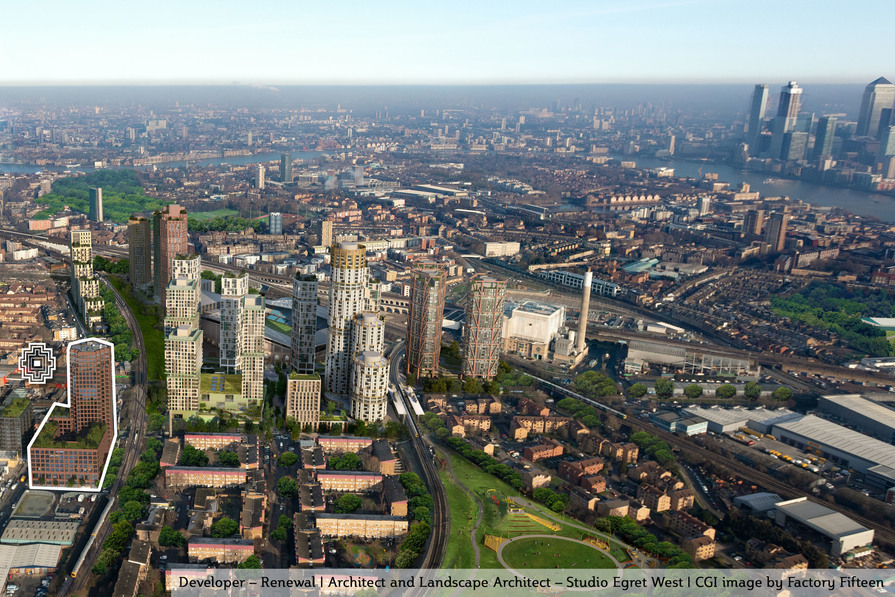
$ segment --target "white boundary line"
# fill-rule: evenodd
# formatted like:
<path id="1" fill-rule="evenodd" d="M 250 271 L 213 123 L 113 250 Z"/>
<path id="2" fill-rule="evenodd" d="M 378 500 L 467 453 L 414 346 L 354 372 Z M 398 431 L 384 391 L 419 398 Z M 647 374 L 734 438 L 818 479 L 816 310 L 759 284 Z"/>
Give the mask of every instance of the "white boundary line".
<path id="1" fill-rule="evenodd" d="M 97 338 L 86 338 L 70 342 L 66 349 L 67 381 L 66 392 L 67 403 L 57 402 L 53 403 L 28 445 L 28 481 L 29 489 L 71 492 L 78 491 L 99 493 L 102 489 L 103 484 L 118 438 L 117 415 L 117 393 L 115 371 L 114 344 L 106 340 Z M 113 423 L 113 436 L 101 477 L 96 487 L 88 486 L 47 486 L 34 484 L 31 462 L 31 452 L 32 446 L 57 407 L 71 408 L 71 372 L 70 353 L 71 347 L 87 342 L 96 342 L 108 346 L 111 350 L 112 357 L 110 361 L 112 389 Z"/>

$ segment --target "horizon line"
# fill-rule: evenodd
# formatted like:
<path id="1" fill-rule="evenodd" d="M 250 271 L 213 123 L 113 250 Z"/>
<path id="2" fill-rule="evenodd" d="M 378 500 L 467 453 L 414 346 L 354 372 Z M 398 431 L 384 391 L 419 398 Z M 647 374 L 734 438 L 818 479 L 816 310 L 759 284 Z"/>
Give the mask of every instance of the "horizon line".
<path id="1" fill-rule="evenodd" d="M 684 78 L 679 80 L 667 79 L 650 79 L 568 80 L 530 80 L 508 81 L 480 80 L 438 82 L 428 81 L 388 81 L 384 82 L 370 81 L 287 81 L 276 82 L 219 80 L 195 81 L 181 79 L 163 80 L 64 80 L 52 81 L 40 80 L 0 81 L 0 88 L 25 87 L 110 87 L 114 86 L 145 87 L 171 86 L 176 87 L 240 87 L 273 90 L 279 87 L 478 87 L 543 86 L 620 85 L 657 86 L 682 85 L 700 86 L 715 85 L 729 85 L 733 86 L 763 84 L 771 84 L 772 79 L 736 79 L 705 80 Z M 834 80 L 791 77 L 780 78 L 783 85 L 792 80 L 796 80 L 803 85 L 867 85 L 866 81 L 855 78 Z"/>

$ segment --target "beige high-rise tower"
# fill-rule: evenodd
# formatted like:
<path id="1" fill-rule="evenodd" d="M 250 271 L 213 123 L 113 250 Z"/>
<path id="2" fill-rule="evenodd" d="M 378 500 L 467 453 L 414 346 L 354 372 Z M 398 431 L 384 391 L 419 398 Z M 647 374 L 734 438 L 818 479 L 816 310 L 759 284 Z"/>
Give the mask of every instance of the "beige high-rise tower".
<path id="1" fill-rule="evenodd" d="M 332 277 L 330 294 L 329 333 L 326 355 L 325 391 L 339 397 L 347 396 L 350 388 L 352 323 L 354 317 L 365 309 L 366 294 L 369 275 L 366 256 L 366 248 L 363 244 L 342 242 L 333 245 L 331 251 Z"/>
<path id="2" fill-rule="evenodd" d="M 314 431 L 319 423 L 320 415 L 321 381 L 319 375 L 315 374 L 306 375 L 292 372 L 287 378 L 286 401 L 286 417 L 294 420 L 302 425 L 311 425 Z"/>
<path id="3" fill-rule="evenodd" d="M 222 279 L 222 298 L 220 344 L 220 366 L 226 373 L 242 375 L 242 397 L 249 408 L 260 405 L 263 397 L 264 339 L 265 302 L 262 295 L 250 293 L 247 274 L 243 272 L 237 275 L 226 273 Z"/>
<path id="4" fill-rule="evenodd" d="M 99 291 L 99 282 L 94 273 L 93 267 L 92 234 L 90 230 L 72 230 L 70 238 L 71 286 L 71 293 L 85 326 L 91 330 L 102 324 L 103 318 L 104 301 L 101 297 Z"/>
<path id="5" fill-rule="evenodd" d="M 174 276 L 168 283 L 166 290 L 165 345 L 165 367 L 170 422 L 176 416 L 188 418 L 199 409 L 203 339 L 203 332 L 199 328 L 199 310 L 201 298 L 200 277 L 200 259 L 198 255 L 179 256 L 172 264 Z"/>

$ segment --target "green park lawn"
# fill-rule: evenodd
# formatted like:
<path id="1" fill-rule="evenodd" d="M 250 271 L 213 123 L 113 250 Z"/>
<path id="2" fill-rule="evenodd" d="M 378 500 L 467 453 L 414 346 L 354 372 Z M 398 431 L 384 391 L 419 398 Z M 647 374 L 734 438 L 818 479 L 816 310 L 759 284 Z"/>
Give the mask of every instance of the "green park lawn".
<path id="1" fill-rule="evenodd" d="M 284 334 L 291 335 L 291 327 L 283 323 L 278 322 L 270 319 L 266 319 L 264 324 L 274 330 Z"/>
<path id="2" fill-rule="evenodd" d="M 133 313 L 137 322 L 141 329 L 147 361 L 147 372 L 149 380 L 161 380 L 165 379 L 164 346 L 164 335 L 163 331 L 155 328 L 156 318 L 143 313 L 143 305 L 133 294 L 129 285 L 117 276 L 107 276 L 110 281 L 128 305 Z"/>
<path id="3" fill-rule="evenodd" d="M 191 212 L 188 214 L 189 218 L 194 220 L 203 221 L 219 217 L 239 216 L 239 211 L 231 209 L 218 209 L 218 210 L 199 212 Z"/>
<path id="4" fill-rule="evenodd" d="M 605 568 L 615 568 L 615 564 L 596 548 L 559 538 L 552 539 L 538 538 L 532 538 L 515 541 L 506 545 L 502 553 L 504 559 L 511 568 L 518 570 L 526 568 L 531 569 L 575 568 L 582 569 Z"/>
<path id="5" fill-rule="evenodd" d="M 469 569 L 474 567 L 475 563 L 474 551 L 470 539 L 469 534 L 473 527 L 477 516 L 477 510 L 476 505 L 472 498 L 455 483 L 447 471 L 440 471 L 439 474 L 446 493 L 446 497 L 450 513 L 450 527 L 448 541 L 442 563 L 440 568 L 457 569 Z M 490 551 L 482 546 L 480 551 Z"/>
<path id="6" fill-rule="evenodd" d="M 494 505 L 491 495 L 496 495 L 499 501 L 509 497 L 517 497 L 521 494 L 505 482 L 477 467 L 453 451 L 448 451 L 452 467 L 459 481 L 476 494 L 484 505 L 483 519 L 476 536 L 480 549 L 480 567 L 485 568 L 502 568 L 496 557 L 495 552 L 484 546 L 484 535 L 489 534 L 507 537 L 514 537 L 530 534 L 549 534 L 576 539 L 580 539 L 587 532 L 580 528 L 563 524 L 559 531 L 554 531 L 522 514 L 505 514 L 506 510 L 505 505 Z M 549 515 L 585 526 L 580 522 L 550 511 L 540 504 L 536 504 L 527 510 L 538 516 L 550 520 Z M 620 544 L 610 540 L 610 552 L 620 563 L 629 560 L 628 554 Z M 451 542 L 455 541 L 452 534 Z"/>

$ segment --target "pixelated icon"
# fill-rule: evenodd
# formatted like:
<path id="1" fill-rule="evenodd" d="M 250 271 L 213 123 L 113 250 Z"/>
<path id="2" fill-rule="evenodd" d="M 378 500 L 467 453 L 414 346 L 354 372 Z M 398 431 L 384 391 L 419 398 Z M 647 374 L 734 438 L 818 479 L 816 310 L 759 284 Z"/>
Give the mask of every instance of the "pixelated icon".
<path id="1" fill-rule="evenodd" d="M 31 343 L 22 349 L 18 362 L 19 369 L 23 377 L 28 383 L 38 385 L 46 384 L 53 376 L 56 369 L 56 359 L 51 348 L 43 343 Z"/>

